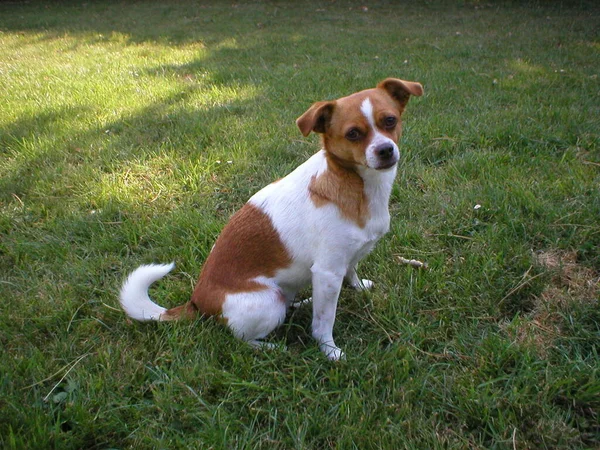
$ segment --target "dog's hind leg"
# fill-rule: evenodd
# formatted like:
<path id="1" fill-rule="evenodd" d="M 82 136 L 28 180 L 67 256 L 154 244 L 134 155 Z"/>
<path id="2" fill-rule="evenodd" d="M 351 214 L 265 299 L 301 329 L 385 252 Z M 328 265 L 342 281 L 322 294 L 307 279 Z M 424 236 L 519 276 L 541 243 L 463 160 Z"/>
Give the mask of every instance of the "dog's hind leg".
<path id="1" fill-rule="evenodd" d="M 267 348 L 277 347 L 274 345 L 260 341 L 285 321 L 287 306 L 285 298 L 279 289 L 275 288 L 265 287 L 265 289 L 257 292 L 245 292 L 228 295 L 222 309 L 222 316 L 234 335 L 254 347 Z"/>
<path id="2" fill-rule="evenodd" d="M 356 290 L 363 291 L 372 289 L 374 285 L 373 281 L 366 279 L 360 279 L 357 274 L 355 267 L 350 267 L 347 272 L 345 276 L 345 280 L 350 286 Z"/>
<path id="3" fill-rule="evenodd" d="M 357 274 L 357 265 L 359 261 L 371 251 L 374 245 L 373 243 L 369 243 L 362 248 L 355 256 L 349 265 L 344 278 L 347 284 L 356 290 L 363 291 L 372 289 L 374 285 L 373 281 L 366 279 L 360 279 Z"/>

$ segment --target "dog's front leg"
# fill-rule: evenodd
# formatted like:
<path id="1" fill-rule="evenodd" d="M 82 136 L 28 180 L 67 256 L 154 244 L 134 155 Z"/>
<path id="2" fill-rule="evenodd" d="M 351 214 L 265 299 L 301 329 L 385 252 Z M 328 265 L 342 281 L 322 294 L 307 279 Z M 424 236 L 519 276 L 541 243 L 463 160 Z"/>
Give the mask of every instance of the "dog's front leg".
<path id="1" fill-rule="evenodd" d="M 322 270 L 317 267 L 312 267 L 312 273 L 313 297 L 312 295 L 313 306 L 312 335 L 317 341 L 322 352 L 331 360 L 338 360 L 344 357 L 344 353 L 335 344 L 333 337 L 333 329 L 335 318 L 338 299 L 344 274 L 340 274 L 326 270 Z"/>

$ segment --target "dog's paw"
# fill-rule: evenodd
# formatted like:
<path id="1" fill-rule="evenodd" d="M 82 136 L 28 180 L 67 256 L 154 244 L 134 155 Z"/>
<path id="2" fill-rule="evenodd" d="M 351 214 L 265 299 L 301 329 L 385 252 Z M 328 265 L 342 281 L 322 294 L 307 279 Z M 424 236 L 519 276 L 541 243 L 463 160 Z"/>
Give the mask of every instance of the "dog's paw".
<path id="1" fill-rule="evenodd" d="M 320 349 L 325 354 L 327 358 L 331 361 L 346 360 L 346 355 L 340 348 L 326 344 L 321 344 Z"/>
<path id="2" fill-rule="evenodd" d="M 361 279 L 361 280 L 353 285 L 351 286 L 355 289 L 359 291 L 366 291 L 371 290 L 374 286 L 374 282 L 370 280 L 366 279 Z"/>
<path id="3" fill-rule="evenodd" d="M 295 302 L 292 302 L 290 306 L 295 309 L 297 309 L 312 302 L 312 297 L 309 297 L 309 298 Z"/>

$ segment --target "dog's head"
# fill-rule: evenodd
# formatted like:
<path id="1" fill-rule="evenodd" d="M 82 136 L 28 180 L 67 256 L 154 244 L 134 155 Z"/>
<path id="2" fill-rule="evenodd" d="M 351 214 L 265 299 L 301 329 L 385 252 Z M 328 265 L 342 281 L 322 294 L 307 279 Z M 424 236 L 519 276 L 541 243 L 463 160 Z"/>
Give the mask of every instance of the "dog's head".
<path id="1" fill-rule="evenodd" d="M 379 83 L 376 88 L 365 90 L 337 100 L 314 103 L 296 122 L 303 135 L 308 136 L 311 131 L 322 135 L 325 150 L 343 164 L 364 166 L 378 170 L 385 170 L 394 167 L 400 158 L 397 143 L 402 133 L 401 116 L 411 95 L 420 96 L 424 93 L 421 84 L 388 77 Z"/>

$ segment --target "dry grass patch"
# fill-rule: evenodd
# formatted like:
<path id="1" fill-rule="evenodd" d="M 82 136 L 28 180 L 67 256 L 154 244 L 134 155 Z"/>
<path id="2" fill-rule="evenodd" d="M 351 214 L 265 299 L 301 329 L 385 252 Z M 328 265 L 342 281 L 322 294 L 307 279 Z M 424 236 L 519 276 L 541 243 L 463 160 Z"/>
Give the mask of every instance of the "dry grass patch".
<path id="1" fill-rule="evenodd" d="M 536 311 L 546 305 L 555 305 L 563 308 L 574 302 L 597 302 L 600 294 L 600 276 L 595 270 L 577 263 L 577 253 L 573 251 L 550 250 L 537 252 L 535 256 L 536 263 L 550 272 L 553 275 L 549 284 L 536 301 Z"/>
<path id="2" fill-rule="evenodd" d="M 600 296 L 600 273 L 578 263 L 576 251 L 552 250 L 535 252 L 534 258 L 536 265 L 547 272 L 550 277 L 547 285 L 540 295 L 535 297 L 533 310 L 522 319 L 507 325 L 506 330 L 516 342 L 530 343 L 541 357 L 546 357 L 553 345 L 554 339 L 562 334 L 561 329 L 564 324 L 566 314 L 570 309 L 579 304 L 597 303 Z"/>

